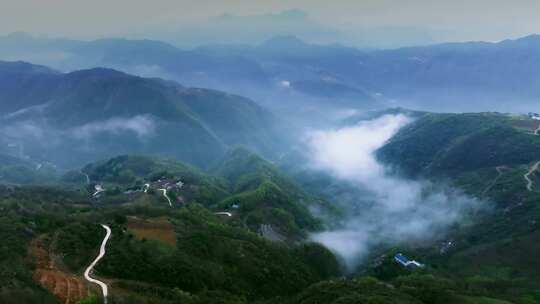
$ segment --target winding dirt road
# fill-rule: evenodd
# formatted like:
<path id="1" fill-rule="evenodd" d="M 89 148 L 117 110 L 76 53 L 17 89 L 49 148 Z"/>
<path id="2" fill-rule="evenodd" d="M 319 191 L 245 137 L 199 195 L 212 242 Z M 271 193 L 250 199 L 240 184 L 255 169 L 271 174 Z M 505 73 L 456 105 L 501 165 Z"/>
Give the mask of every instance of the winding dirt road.
<path id="1" fill-rule="evenodd" d="M 163 194 L 163 195 L 167 200 L 171 208 L 172 206 L 173 208 L 172 202 L 168 196 L 167 195 L 167 189 L 163 189 L 165 188 L 161 189 L 158 189 L 159 192 L 160 190 Z"/>
<path id="2" fill-rule="evenodd" d="M 527 190 L 529 191 L 533 191 L 533 182 L 530 177 L 535 171 L 537 171 L 540 166 L 540 161 L 538 161 L 538 162 L 534 164 L 524 176 L 524 177 L 527 182 Z"/>
<path id="3" fill-rule="evenodd" d="M 230 217 L 232 217 L 232 213 L 228 212 L 216 212 L 213 214 L 218 215 L 224 215 Z"/>
<path id="4" fill-rule="evenodd" d="M 81 171 L 80 172 L 85 176 L 86 182 L 86 184 L 90 184 L 91 181 L 90 180 L 89 175 Z"/>
<path id="5" fill-rule="evenodd" d="M 101 288 L 104 301 L 104 304 L 107 304 L 108 286 L 103 282 L 98 280 L 91 277 L 90 274 L 97 263 L 102 259 L 106 252 L 106 245 L 111 235 L 111 230 L 109 226 L 101 224 L 101 225 L 106 231 L 106 235 L 102 242 L 99 254 L 96 258 L 85 271 L 84 274 L 85 279 L 91 283 L 98 284 Z"/>
<path id="6" fill-rule="evenodd" d="M 497 165 L 496 170 L 498 174 L 490 183 L 484 190 L 481 195 L 482 198 L 490 191 L 502 175 L 504 173 L 503 171 L 505 168 L 505 166 L 498 166 Z"/>
<path id="7" fill-rule="evenodd" d="M 540 161 L 538 161 L 538 162 L 534 164 L 524 176 L 524 177 L 527 182 L 527 190 L 529 191 L 533 191 L 533 182 L 530 177 L 533 173 L 539 169 L 540 165 Z M 534 132 L 534 135 L 539 136 L 540 134 L 540 123 L 538 127 Z"/>

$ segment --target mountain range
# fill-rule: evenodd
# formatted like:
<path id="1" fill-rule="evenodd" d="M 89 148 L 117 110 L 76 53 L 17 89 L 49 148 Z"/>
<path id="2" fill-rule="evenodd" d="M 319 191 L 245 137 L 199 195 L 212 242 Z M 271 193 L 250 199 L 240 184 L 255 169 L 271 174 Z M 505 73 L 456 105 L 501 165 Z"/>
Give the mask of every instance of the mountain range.
<path id="1" fill-rule="evenodd" d="M 207 87 L 236 93 L 250 97 L 262 104 L 276 108 L 314 104 L 318 106 L 369 109 L 384 106 L 403 106 L 434 111 L 516 110 L 516 99 L 520 105 L 518 110 L 526 112 L 535 107 L 540 76 L 536 71 L 540 61 L 534 50 L 540 48 L 540 37 L 535 35 L 494 43 L 479 42 L 453 43 L 385 50 L 362 50 L 336 45 L 319 45 L 309 44 L 291 36 L 277 37 L 257 46 L 231 45 L 211 45 L 190 49 L 180 49 L 162 42 L 146 40 L 105 39 L 93 41 L 37 38 L 18 33 L 0 38 L 0 57 L 9 60 L 24 60 L 48 65 L 63 71 L 69 71 L 97 66 L 111 67 L 138 75 L 154 77 L 158 76 L 179 81 L 188 86 Z"/>
<path id="2" fill-rule="evenodd" d="M 534 36 L 494 43 L 470 42 L 386 50 L 362 50 L 336 45 L 313 45 L 292 37 L 277 37 L 257 46 L 212 45 L 186 50 L 159 41 L 115 39 L 91 41 L 37 38 L 22 34 L 0 38 L 0 64 L 0 262 L 0 303 L 102 303 L 100 290 L 83 275 L 85 270 L 109 286 L 109 303 L 235 303 L 275 304 L 280 303 L 426 303 L 520 304 L 539 303 L 540 203 L 540 122 L 538 114 L 522 115 L 517 112 L 538 112 L 540 37 Z M 463 110 L 481 110 L 487 107 L 490 112 L 452 113 Z M 414 110 L 386 106 L 414 106 Z M 414 259 L 416 267 L 401 262 Z M 89 267 L 99 251 L 104 253 Z M 496 111 L 512 108 L 513 114 Z"/>

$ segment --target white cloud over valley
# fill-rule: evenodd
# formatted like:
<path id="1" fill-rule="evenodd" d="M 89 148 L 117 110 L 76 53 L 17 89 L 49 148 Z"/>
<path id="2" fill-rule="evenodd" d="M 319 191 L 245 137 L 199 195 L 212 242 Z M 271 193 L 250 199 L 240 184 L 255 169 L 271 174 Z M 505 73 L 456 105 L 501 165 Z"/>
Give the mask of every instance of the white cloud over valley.
<path id="1" fill-rule="evenodd" d="M 348 218 L 340 228 L 312 235 L 312 239 L 325 245 L 343 258 L 349 268 L 353 268 L 365 259 L 372 249 L 381 245 L 391 245 L 428 240 L 441 235 L 453 224 L 459 221 L 471 207 L 479 206 L 475 200 L 464 195 L 458 190 L 446 187 L 436 187 L 433 183 L 406 179 L 394 176 L 376 159 L 376 151 L 402 127 L 409 123 L 410 119 L 403 115 L 386 115 L 373 120 L 361 122 L 355 126 L 334 130 L 312 132 L 309 137 L 311 164 L 315 169 L 322 170 L 343 181 L 357 186 L 366 191 L 366 195 L 358 198 L 358 202 L 347 212 Z"/>

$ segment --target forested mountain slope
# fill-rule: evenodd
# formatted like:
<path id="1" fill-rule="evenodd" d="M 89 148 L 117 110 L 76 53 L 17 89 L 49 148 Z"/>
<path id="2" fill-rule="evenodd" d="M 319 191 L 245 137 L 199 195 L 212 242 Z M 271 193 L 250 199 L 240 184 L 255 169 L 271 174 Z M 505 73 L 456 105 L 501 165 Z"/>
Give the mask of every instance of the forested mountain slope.
<path id="1" fill-rule="evenodd" d="M 264 154 L 270 154 L 283 137 L 276 135 L 274 116 L 246 98 L 211 90 L 185 88 L 176 83 L 158 79 L 142 78 L 103 68 L 78 71 L 66 74 L 54 72 L 45 68 L 18 62 L 3 62 L 0 66 L 0 79 L 8 79 L 1 84 L 5 89 L 0 90 L 0 128 L 6 145 L 13 142 L 23 145 L 28 156 L 51 161 L 66 166 L 80 165 L 85 162 L 123 153 L 134 152 L 173 156 L 197 165 L 206 166 L 218 158 L 232 145 L 247 145 Z"/>

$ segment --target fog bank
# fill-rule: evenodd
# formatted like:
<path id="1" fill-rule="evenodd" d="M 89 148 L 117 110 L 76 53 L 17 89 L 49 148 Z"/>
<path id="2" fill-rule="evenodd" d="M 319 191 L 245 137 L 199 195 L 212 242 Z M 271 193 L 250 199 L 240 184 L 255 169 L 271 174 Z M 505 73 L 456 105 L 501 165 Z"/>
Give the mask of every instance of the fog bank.
<path id="1" fill-rule="evenodd" d="M 313 234 L 312 239 L 323 244 L 342 257 L 351 270 L 369 254 L 371 249 L 383 245 L 398 245 L 403 243 L 425 241 L 442 235 L 453 224 L 459 221 L 470 207 L 478 206 L 476 201 L 463 195 L 457 190 L 434 185 L 428 182 L 407 180 L 391 175 L 382 164 L 378 162 L 375 155 L 376 151 L 402 127 L 409 123 L 411 119 L 401 115 L 386 115 L 376 119 L 359 123 L 355 126 L 335 130 L 311 132 L 309 139 L 311 164 L 314 169 L 326 171 L 339 180 L 357 185 L 365 194 L 353 204 L 347 206 L 347 217 L 340 229 Z"/>

